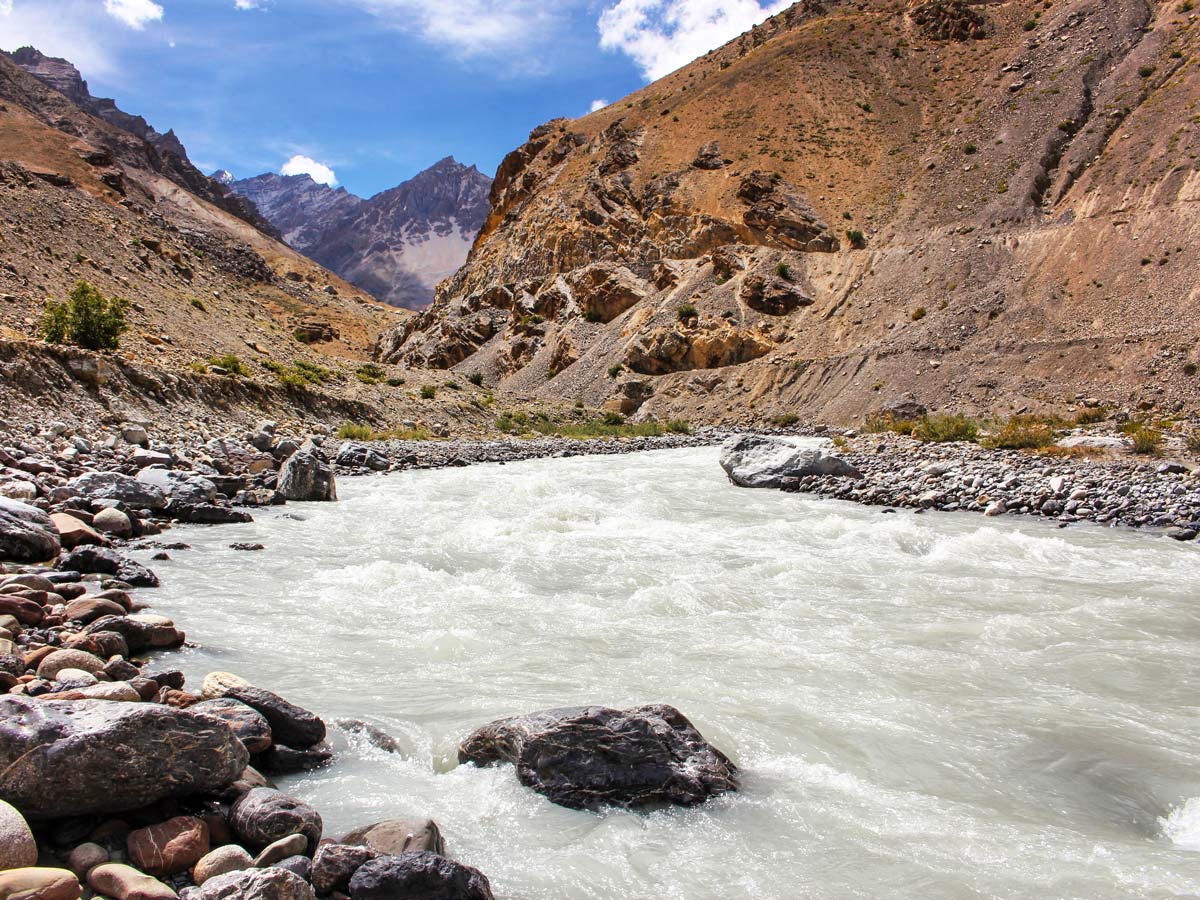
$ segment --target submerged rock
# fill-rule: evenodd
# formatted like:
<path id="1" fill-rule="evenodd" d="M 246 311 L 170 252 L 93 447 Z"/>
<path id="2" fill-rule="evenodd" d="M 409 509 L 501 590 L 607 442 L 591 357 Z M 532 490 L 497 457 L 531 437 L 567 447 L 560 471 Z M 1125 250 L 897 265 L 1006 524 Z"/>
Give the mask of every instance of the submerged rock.
<path id="1" fill-rule="evenodd" d="M 707 742 L 679 711 L 668 705 L 651 705 L 623 711 L 599 706 L 556 709 L 498 720 L 477 730 L 459 746 L 459 761 L 483 766 L 503 762 L 514 762 L 520 782 L 565 807 L 594 810 L 606 804 L 634 808 L 671 804 L 699 805 L 714 795 L 737 789 L 737 767 L 723 754 Z"/>
<path id="2" fill-rule="evenodd" d="M 98 700 L 64 701 L 39 701 L 11 696 L 0 699 L 0 796 L 32 820 L 123 811 L 144 806 L 162 799 L 218 791 L 238 778 L 248 761 L 247 751 L 228 726 L 216 719 L 161 705 Z"/>
<path id="3" fill-rule="evenodd" d="M 729 440 L 721 447 L 720 464 L 733 483 L 741 487 L 756 488 L 780 488 L 786 478 L 801 478 L 809 476 L 828 476 L 862 479 L 861 472 L 841 458 L 817 449 L 800 447 L 787 439 L 756 435 L 743 435 Z"/>

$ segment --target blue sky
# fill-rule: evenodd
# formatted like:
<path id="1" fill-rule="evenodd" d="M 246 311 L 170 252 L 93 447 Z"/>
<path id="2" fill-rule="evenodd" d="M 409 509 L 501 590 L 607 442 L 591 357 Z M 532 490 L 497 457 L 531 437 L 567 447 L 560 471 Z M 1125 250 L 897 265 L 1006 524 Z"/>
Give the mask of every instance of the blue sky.
<path id="1" fill-rule="evenodd" d="M 205 169 L 227 168 L 240 178 L 270 171 L 307 171 L 364 196 L 391 187 L 448 154 L 491 175 L 506 152 L 521 144 L 532 127 L 557 116 L 582 116 L 597 102 L 613 101 L 726 41 L 789 4 L 785 0 L 321 0 L 0 0 L 0 49 L 32 44 L 45 53 L 73 60 L 98 96 L 113 96 L 124 110 L 145 116 L 159 130 L 176 129 L 195 163 Z"/>

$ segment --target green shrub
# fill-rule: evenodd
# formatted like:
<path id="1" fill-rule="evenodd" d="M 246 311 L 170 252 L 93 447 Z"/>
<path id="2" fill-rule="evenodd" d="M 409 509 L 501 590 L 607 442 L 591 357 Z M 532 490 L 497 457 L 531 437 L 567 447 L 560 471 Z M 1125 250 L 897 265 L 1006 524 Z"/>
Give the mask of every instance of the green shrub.
<path id="1" fill-rule="evenodd" d="M 698 311 L 695 305 L 690 303 L 681 304 L 677 309 L 677 316 L 680 321 L 686 321 L 698 317 Z"/>
<path id="2" fill-rule="evenodd" d="M 232 375 L 248 377 L 251 374 L 249 370 L 236 354 L 228 353 L 209 357 L 208 365 L 212 367 L 218 367 L 227 371 Z"/>
<path id="3" fill-rule="evenodd" d="M 849 242 L 852 248 L 861 249 L 866 246 L 866 238 L 864 232 L 859 229 L 849 229 L 846 233 Z"/>
<path id="4" fill-rule="evenodd" d="M 1085 408 L 1077 412 L 1074 418 L 1074 424 L 1078 426 L 1093 424 L 1104 421 L 1108 418 L 1108 411 L 1105 407 Z"/>
<path id="5" fill-rule="evenodd" d="M 894 418 L 893 416 L 876 414 L 867 417 L 863 424 L 862 431 L 869 434 L 875 434 L 889 432 L 906 435 L 911 435 L 917 423 L 911 420 Z"/>
<path id="6" fill-rule="evenodd" d="M 386 370 L 380 366 L 373 363 L 367 363 L 360 366 L 356 369 L 355 376 L 359 381 L 365 384 L 378 384 L 384 381 L 387 376 Z"/>
<path id="7" fill-rule="evenodd" d="M 1129 433 L 1133 443 L 1133 451 L 1138 454 L 1145 455 L 1157 455 L 1160 451 L 1163 440 L 1163 434 L 1157 429 L 1143 425 Z"/>
<path id="8" fill-rule="evenodd" d="M 625 424 L 625 417 L 618 413 L 610 411 L 604 413 L 602 417 L 602 424 L 610 426 L 617 426 Z"/>
<path id="9" fill-rule="evenodd" d="M 461 390 L 461 385 L 457 382 L 453 380 L 449 380 L 444 383 L 444 386 L 448 389 L 457 391 Z"/>
<path id="10" fill-rule="evenodd" d="M 610 378 L 615 378 L 623 371 L 624 365 L 617 363 L 619 364 L 614 364 L 608 367 L 607 373 Z"/>
<path id="11" fill-rule="evenodd" d="M 476 372 L 469 375 L 467 381 L 474 386 L 481 386 L 483 382 L 483 374 L 480 372 Z"/>
<path id="12" fill-rule="evenodd" d="M 386 384 L 391 387 L 399 387 L 405 384 L 407 382 L 403 377 L 395 376 L 394 377 L 390 377 L 386 380 Z"/>
<path id="13" fill-rule="evenodd" d="M 1150 77 L 1156 72 L 1156 67 L 1152 65 L 1144 65 L 1138 68 L 1138 76 L 1144 79 Z"/>
<path id="14" fill-rule="evenodd" d="M 795 280 L 788 264 L 782 261 L 777 264 L 775 272 L 778 277 L 786 281 L 791 282 Z"/>
<path id="15" fill-rule="evenodd" d="M 1053 445 L 1056 440 L 1056 432 L 1050 423 L 1043 419 L 1033 416 L 1014 416 L 1009 419 L 983 442 L 985 446 L 996 449 L 1038 449 Z"/>
<path id="16" fill-rule="evenodd" d="M 774 416 L 769 420 L 771 424 L 780 427 L 790 427 L 800 422 L 800 416 L 791 413 Z"/>
<path id="17" fill-rule="evenodd" d="M 48 343 L 70 343 L 92 351 L 118 349 L 120 336 L 128 330 L 125 314 L 128 306 L 127 301 L 116 297 L 108 299 L 96 288 L 82 279 L 72 289 L 65 303 L 47 303 L 41 325 L 41 335 Z"/>
<path id="18" fill-rule="evenodd" d="M 978 425 L 961 415 L 956 415 L 936 415 L 928 416 L 917 422 L 912 430 L 912 436 L 923 442 L 973 442 L 978 436 Z"/>
<path id="19" fill-rule="evenodd" d="M 202 312 L 206 312 L 206 305 L 198 298 L 192 298 L 188 301 L 190 306 Z"/>
<path id="20" fill-rule="evenodd" d="M 436 397 L 436 388 L 431 385 L 422 385 L 419 391 L 420 398 L 428 400 Z"/>
<path id="21" fill-rule="evenodd" d="M 1023 30 L 1027 32 L 1035 30 L 1038 26 L 1037 21 L 1033 19 L 1029 19 L 1024 22 L 1022 26 Z"/>
<path id="22" fill-rule="evenodd" d="M 922 319 L 927 315 L 927 311 L 926 307 L 922 306 L 917 308 L 912 312 L 910 317 L 912 321 L 918 321 Z"/>
<path id="23" fill-rule="evenodd" d="M 371 440 L 374 434 L 374 429 L 366 425 L 348 422 L 344 422 L 338 429 L 335 436 L 340 439 L 351 440 Z"/>
<path id="24" fill-rule="evenodd" d="M 668 432 L 679 434 L 690 434 L 692 430 L 690 423 L 688 421 L 680 419 L 671 419 L 666 422 L 666 428 Z"/>

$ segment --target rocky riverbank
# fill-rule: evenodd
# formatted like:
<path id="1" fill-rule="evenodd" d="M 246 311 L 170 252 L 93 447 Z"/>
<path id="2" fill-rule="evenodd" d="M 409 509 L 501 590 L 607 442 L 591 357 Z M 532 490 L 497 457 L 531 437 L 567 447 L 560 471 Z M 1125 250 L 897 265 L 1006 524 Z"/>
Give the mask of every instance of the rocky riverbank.
<path id="1" fill-rule="evenodd" d="M 89 438 L 55 424 L 0 441 L 0 900 L 76 900 L 87 893 L 119 900 L 315 900 L 316 896 L 353 900 L 414 896 L 452 900 L 488 900 L 492 895 L 486 875 L 452 859 L 437 822 L 416 817 L 374 822 L 336 839 L 325 836 L 320 812 L 276 789 L 270 778 L 330 766 L 336 757 L 331 732 L 359 735 L 385 751 L 396 747 L 391 737 L 360 721 L 333 723 L 231 673 L 211 672 L 196 689 L 161 654 L 185 645 L 186 636 L 170 619 L 146 611 L 158 575 L 122 552 L 128 546 L 183 549 L 160 537 L 176 523 L 220 524 L 249 521 L 253 509 L 298 501 L 336 500 L 339 475 L 596 453 L 622 453 L 713 443 L 720 435 L 708 433 L 595 442 L 548 438 L 526 441 L 344 442 L 325 434 L 289 438 L 265 422 L 253 432 L 209 440 L 162 442 L 135 424 Z M 674 709 L 659 706 L 624 712 L 597 708 L 546 711 L 530 718 L 528 746 L 570 742 L 578 748 L 525 783 L 559 803 L 600 791 L 610 803 L 636 807 L 649 802 L 693 803 L 736 786 L 736 770 Z M 597 769 L 590 747 L 612 723 L 658 736 L 620 746 L 622 763 Z M 463 761 L 481 765 L 510 760 L 523 772 L 524 758 L 483 751 L 490 734 L 509 723 L 492 723 L 464 743 Z M 674 753 L 680 766 L 664 768 L 658 761 Z"/>
<path id="2" fill-rule="evenodd" d="M 736 440 L 727 445 L 721 462 L 734 480 L 744 486 L 777 488 L 783 491 L 809 493 L 881 507 L 975 512 L 990 516 L 1015 515 L 1035 516 L 1065 526 L 1081 522 L 1157 530 L 1179 541 L 1194 541 L 1200 533 L 1200 470 L 1182 462 L 1133 457 L 1089 459 L 984 448 L 969 442 L 925 443 L 895 433 L 838 437 L 838 445 L 816 452 L 795 448 L 783 437 Z"/>

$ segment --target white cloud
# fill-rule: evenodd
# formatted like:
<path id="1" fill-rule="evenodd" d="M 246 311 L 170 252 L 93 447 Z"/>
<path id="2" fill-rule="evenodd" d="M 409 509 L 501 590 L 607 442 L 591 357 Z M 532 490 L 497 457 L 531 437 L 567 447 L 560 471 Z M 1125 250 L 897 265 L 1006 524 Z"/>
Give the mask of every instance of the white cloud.
<path id="1" fill-rule="evenodd" d="M 254 10 L 263 8 L 259 0 L 235 0 L 235 8 L 239 10 Z"/>
<path id="2" fill-rule="evenodd" d="M 649 81 L 660 78 L 727 42 L 757 24 L 792 5 L 792 0 L 769 0 L 765 6 L 758 0 L 621 0 L 604 10 L 598 22 L 601 48 L 620 51 L 631 57 Z"/>
<path id="3" fill-rule="evenodd" d="M 282 175 L 289 176 L 307 174 L 316 182 L 332 186 L 337 184 L 337 179 L 334 170 L 328 166 L 304 155 L 294 155 L 283 165 L 280 171 Z"/>
<path id="4" fill-rule="evenodd" d="M 152 0 L 105 0 L 105 11 L 131 28 L 137 30 L 143 30 L 148 23 L 159 21 L 163 18 L 163 7 Z"/>
<path id="5" fill-rule="evenodd" d="M 54 6 L 39 0 L 0 0 L 0 11 L 3 15 L 0 31 L 0 49 L 12 51 L 22 46 L 33 46 L 49 56 L 66 58 L 76 65 L 86 78 L 108 80 L 118 74 L 118 68 L 112 56 L 111 42 L 98 39 L 98 34 L 111 23 L 95 0 L 65 0 L 62 6 Z"/>
<path id="6" fill-rule="evenodd" d="M 546 43 L 558 29 L 570 3 L 548 3 L 543 0 L 343 0 L 379 18 L 391 27 L 417 34 L 427 41 L 448 48 L 461 57 L 510 56 L 534 45 Z"/>
<path id="7" fill-rule="evenodd" d="M 589 112 L 594 112 L 598 111 L 609 105 L 609 101 L 605 99 L 597 99 L 592 101 Z"/>

